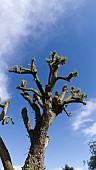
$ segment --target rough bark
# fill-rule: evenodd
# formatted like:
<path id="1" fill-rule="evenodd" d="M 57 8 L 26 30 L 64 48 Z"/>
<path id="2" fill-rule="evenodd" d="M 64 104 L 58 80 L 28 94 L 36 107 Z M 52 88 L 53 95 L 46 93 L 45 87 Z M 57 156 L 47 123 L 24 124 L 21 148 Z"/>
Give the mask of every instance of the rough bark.
<path id="1" fill-rule="evenodd" d="M 0 156 L 4 169 L 5 170 L 15 170 L 13 167 L 12 163 L 9 152 L 8 151 L 8 150 L 5 145 L 1 137 L 0 140 Z"/>
<path id="2" fill-rule="evenodd" d="M 36 124 L 36 125 L 33 132 L 33 138 L 31 138 L 31 145 L 28 156 L 25 162 L 25 164 L 22 169 L 23 170 L 44 170 L 44 153 L 48 143 L 49 139 L 47 135 L 48 131 L 48 130 L 50 126 L 54 120 L 56 116 L 57 115 L 53 112 L 52 111 L 52 97 L 50 97 L 47 101 L 46 99 L 46 104 L 42 115 L 40 123 Z M 24 109 L 21 111 L 24 112 Z M 28 125 L 28 122 L 27 123 Z"/>

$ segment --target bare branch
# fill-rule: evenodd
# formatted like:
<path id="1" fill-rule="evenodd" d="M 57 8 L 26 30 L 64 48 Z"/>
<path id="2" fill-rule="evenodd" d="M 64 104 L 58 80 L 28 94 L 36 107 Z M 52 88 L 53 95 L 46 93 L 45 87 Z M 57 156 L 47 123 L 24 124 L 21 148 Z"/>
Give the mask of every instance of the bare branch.
<path id="1" fill-rule="evenodd" d="M 36 94 L 33 94 L 34 101 L 37 101 L 40 107 L 43 108 L 44 108 L 44 106 L 41 100 L 41 97 L 35 93 Z"/>
<path id="2" fill-rule="evenodd" d="M 48 63 L 50 70 L 48 81 L 48 85 L 46 87 L 46 91 L 52 91 L 53 87 L 54 88 L 56 81 L 61 79 L 62 80 L 69 81 L 72 79 L 70 78 L 77 77 L 78 76 L 78 72 L 74 72 L 70 73 L 67 77 L 61 76 L 57 76 L 59 66 L 65 64 L 67 60 L 66 57 L 62 57 L 58 56 L 56 52 L 52 52 L 54 53 L 51 53 L 52 59 L 50 59 L 46 58 L 46 62 Z"/>
<path id="3" fill-rule="evenodd" d="M 35 115 L 37 123 L 39 122 L 41 118 L 40 109 L 39 107 L 33 100 L 29 95 L 27 91 L 25 91 L 22 93 L 21 94 L 24 98 L 25 99 L 27 100 L 35 112 Z"/>
<path id="4" fill-rule="evenodd" d="M 7 71 L 12 72 L 20 74 L 32 74 L 31 70 L 27 68 L 23 68 L 21 65 L 19 69 L 18 65 L 15 65 L 13 68 L 13 70 L 9 70 Z"/>
<path id="5" fill-rule="evenodd" d="M 11 121 L 13 125 L 14 123 L 14 122 L 12 118 L 13 117 L 7 116 L 5 116 L 7 112 L 7 110 L 10 104 L 10 100 L 6 101 L 4 104 L 0 104 L 0 107 L 3 108 L 3 109 L 0 115 L 0 121 L 2 121 L 2 125 L 10 123 L 8 122 L 10 121 L 5 119 L 9 118 Z"/>
<path id="6" fill-rule="evenodd" d="M 12 72 L 20 74 L 32 74 L 34 78 L 34 80 L 36 84 L 42 95 L 44 95 L 45 92 L 43 88 L 41 83 L 37 74 L 37 70 L 34 62 L 35 60 L 35 58 L 32 58 L 31 63 L 32 64 L 28 64 L 30 67 L 30 69 L 26 68 L 21 67 L 23 66 L 18 67 L 18 65 L 15 65 L 13 69 L 14 70 L 9 70 L 9 72 Z"/>
<path id="7" fill-rule="evenodd" d="M 56 114 L 57 115 L 59 114 L 64 110 L 67 115 L 70 116 L 72 115 L 72 113 L 68 113 L 66 109 L 65 109 L 69 103 L 81 103 L 85 105 L 86 105 L 86 102 L 82 100 L 88 96 L 86 94 L 82 94 L 80 93 L 80 89 L 75 90 L 75 88 L 76 87 L 72 86 L 70 92 L 72 93 L 70 94 L 64 99 L 63 99 L 65 95 L 68 91 L 68 86 L 65 84 L 62 89 L 62 93 L 60 95 L 59 93 L 56 89 L 55 95 L 52 100 L 52 104 L 53 108 L 52 108 L 53 110 Z"/>
<path id="8" fill-rule="evenodd" d="M 54 51 L 55 52 L 51 52 L 50 54 L 52 57 L 52 59 L 50 61 L 47 57 L 46 60 L 46 61 L 49 65 L 50 69 L 50 71 L 48 79 L 48 84 L 50 84 L 52 71 L 51 65 L 48 63 L 52 63 L 53 62 L 55 57 L 57 53 Z"/>
<path id="9" fill-rule="evenodd" d="M 33 58 L 31 62 L 31 68 L 32 74 L 34 78 L 34 80 L 36 84 L 42 95 L 44 95 L 45 92 L 43 88 L 41 83 L 37 74 L 37 69 L 35 63 L 34 64 L 35 58 Z"/>
<path id="10" fill-rule="evenodd" d="M 80 89 L 75 90 L 75 88 L 76 87 L 72 86 L 70 91 L 71 93 L 68 97 L 63 100 L 64 105 L 65 104 L 72 103 L 76 103 L 74 102 L 79 103 L 87 104 L 83 101 L 85 97 L 86 99 L 87 97 L 87 95 L 86 94 L 82 94 L 80 93 Z"/>
<path id="11" fill-rule="evenodd" d="M 1 137 L 0 138 L 0 157 L 2 161 L 3 166 L 5 170 L 15 170 L 13 167 L 12 163 L 9 152 L 8 151 L 8 150 L 5 145 Z"/>
<path id="12" fill-rule="evenodd" d="M 68 81 L 72 80 L 70 79 L 78 76 L 78 72 L 77 71 L 75 72 L 71 72 L 67 78 L 66 76 L 66 80 Z"/>
<path id="13" fill-rule="evenodd" d="M 57 76 L 56 81 L 59 80 L 61 80 L 70 81 L 66 78 L 68 77 L 61 76 Z"/>
<path id="14" fill-rule="evenodd" d="M 23 91 L 25 92 L 21 92 L 21 94 L 24 98 L 25 99 L 26 99 L 34 110 L 38 110 L 37 109 L 39 110 L 39 108 L 37 104 L 35 104 L 33 100 L 29 95 L 27 91 Z"/>
<path id="15" fill-rule="evenodd" d="M 68 87 L 67 84 L 65 84 L 62 89 L 62 93 L 60 95 L 59 92 L 60 91 L 56 90 L 54 98 L 52 99 L 53 105 L 57 104 L 58 105 L 62 105 L 62 102 L 65 95 L 68 91 Z"/>
<path id="16" fill-rule="evenodd" d="M 59 96 L 59 100 L 62 101 L 66 93 L 68 93 L 68 88 L 67 84 L 65 84 L 62 89 L 62 92 Z"/>
<path id="17" fill-rule="evenodd" d="M 34 74 L 33 76 L 37 86 L 40 91 L 40 92 L 43 96 L 45 93 L 45 92 L 44 88 L 43 88 L 41 83 L 37 74 Z"/>
<path id="18" fill-rule="evenodd" d="M 51 92 L 54 87 L 54 86 L 56 82 L 57 75 L 58 71 L 59 66 L 60 68 L 61 63 L 62 65 L 65 64 L 67 59 L 65 58 L 67 57 L 62 57 L 58 56 L 56 52 L 52 52 L 54 53 L 51 53 L 52 59 L 50 59 L 46 58 L 46 62 L 48 63 L 50 70 L 48 81 L 48 85 L 46 87 L 46 91 L 50 91 Z"/>
<path id="19" fill-rule="evenodd" d="M 42 97 L 42 96 L 39 91 L 36 90 L 32 88 L 25 88 L 27 87 L 22 84 L 18 86 L 16 86 L 16 88 L 21 90 L 24 91 L 31 91 L 40 97 Z M 24 81 L 26 80 L 22 80 L 22 82 Z"/>
<path id="20" fill-rule="evenodd" d="M 70 82 L 71 79 L 78 76 L 78 72 L 72 72 L 66 77 L 62 76 L 58 76 L 56 79 L 56 81 L 62 79 L 60 80 L 64 80 Z"/>
<path id="21" fill-rule="evenodd" d="M 27 109 L 25 108 L 27 107 L 23 108 L 21 113 L 22 115 L 23 120 L 28 133 L 31 141 L 32 141 L 33 135 L 33 130 L 29 119 L 27 113 Z"/>
<path id="22" fill-rule="evenodd" d="M 71 117 L 69 116 L 72 116 L 72 113 L 70 112 L 68 113 L 66 109 L 65 110 L 65 106 L 64 109 L 63 109 L 67 115 L 67 116 Z"/>

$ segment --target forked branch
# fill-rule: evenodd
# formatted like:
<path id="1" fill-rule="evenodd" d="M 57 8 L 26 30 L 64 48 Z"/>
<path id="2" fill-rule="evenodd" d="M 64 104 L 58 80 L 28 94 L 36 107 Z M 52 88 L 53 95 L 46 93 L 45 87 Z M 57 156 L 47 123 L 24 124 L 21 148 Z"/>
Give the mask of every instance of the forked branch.
<path id="1" fill-rule="evenodd" d="M 22 81 L 21 85 L 17 86 L 16 87 L 16 88 L 21 90 L 24 91 L 31 91 L 37 95 L 42 98 L 42 96 L 39 91 L 36 90 L 32 88 L 26 88 L 26 85 L 27 81 L 26 80 L 22 80 Z"/>
<path id="2" fill-rule="evenodd" d="M 37 74 L 37 69 L 35 63 L 34 64 L 35 58 L 32 58 L 31 63 L 32 64 L 28 64 L 30 67 L 30 69 L 26 68 L 21 67 L 23 66 L 18 67 L 18 65 L 15 65 L 13 68 L 13 70 L 9 70 L 9 72 L 12 72 L 20 74 L 32 74 L 34 78 L 34 80 L 41 94 L 44 95 L 44 88 L 43 88 L 41 83 Z"/>
<path id="3" fill-rule="evenodd" d="M 39 107 L 33 100 L 29 95 L 27 91 L 25 91 L 20 94 L 22 95 L 24 99 L 28 101 L 30 105 L 33 109 L 35 112 L 36 121 L 39 122 L 41 118 L 40 109 Z"/>
<path id="4" fill-rule="evenodd" d="M 66 104 L 71 103 L 75 101 L 80 102 L 85 104 L 86 103 L 82 101 L 84 100 L 82 99 L 87 98 L 87 95 L 83 93 L 84 94 L 81 94 L 80 89 L 75 90 L 75 88 L 76 87 L 72 86 L 70 92 L 72 93 L 66 98 L 65 98 L 63 102 L 66 102 Z"/>
<path id="5" fill-rule="evenodd" d="M 12 118 L 13 117 L 7 116 L 6 117 L 7 110 L 10 104 L 10 100 L 6 101 L 4 104 L 0 104 L 0 107 L 3 109 L 0 115 L 0 121 L 2 121 L 2 125 L 10 123 L 8 122 L 10 121 L 5 119 L 9 118 L 11 121 L 13 125 L 14 123 L 14 122 Z"/>
<path id="6" fill-rule="evenodd" d="M 56 90 L 54 98 L 52 100 L 53 109 L 56 113 L 57 112 L 57 115 L 59 114 L 64 110 L 67 115 L 70 116 L 72 115 L 72 113 L 68 113 L 66 109 L 68 105 L 68 104 L 73 103 L 81 103 L 85 105 L 86 105 L 86 101 L 85 103 L 84 98 L 87 98 L 87 95 L 83 93 L 83 94 L 80 93 L 80 89 L 76 89 L 76 91 L 74 86 L 72 86 L 70 92 L 71 92 L 66 98 L 65 94 L 68 93 L 68 88 L 67 84 L 65 84 L 62 89 L 62 93 L 60 94 L 58 90 Z M 57 111 L 57 110 L 59 111 L 58 113 Z"/>
<path id="7" fill-rule="evenodd" d="M 50 70 L 48 81 L 48 84 L 46 86 L 46 91 L 52 91 L 56 83 L 56 81 L 61 79 L 62 80 L 70 81 L 71 79 L 71 78 L 79 76 L 78 75 L 78 74 L 79 73 L 75 72 L 70 73 L 67 77 L 61 76 L 56 75 L 58 74 L 58 70 L 60 66 L 61 65 L 65 64 L 67 60 L 67 58 L 66 57 L 62 57 L 58 56 L 56 52 L 55 52 L 51 53 L 51 55 L 52 59 L 50 59 L 46 58 L 46 62 L 48 63 Z"/>

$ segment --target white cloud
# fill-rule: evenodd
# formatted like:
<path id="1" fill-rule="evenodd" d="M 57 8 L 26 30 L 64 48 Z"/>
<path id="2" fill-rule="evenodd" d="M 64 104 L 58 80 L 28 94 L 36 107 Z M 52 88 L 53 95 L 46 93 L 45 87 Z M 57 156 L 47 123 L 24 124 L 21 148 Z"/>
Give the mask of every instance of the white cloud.
<path id="1" fill-rule="evenodd" d="M 6 72 L 9 61 L 10 63 L 11 57 L 11 53 L 14 49 L 14 48 L 18 43 L 21 37 L 24 36 L 28 35 L 27 24 L 28 26 L 28 16 L 29 10 L 30 0 L 18 0 L 13 2 L 12 0 L 1 0 L 0 3 L 0 98 L 1 96 L 2 100 L 6 100 L 10 96 L 8 92 L 8 84 L 9 80 L 7 75 Z"/>
<path id="2" fill-rule="evenodd" d="M 7 64 L 1 60 L 0 63 L 0 98 L 3 100 L 8 100 L 6 99 L 10 98 L 10 96 L 7 90 L 8 88 L 9 83 L 7 82 L 9 82 L 8 77 L 9 76 L 6 76 L 5 70 L 7 70 Z"/>
<path id="3" fill-rule="evenodd" d="M 73 130 L 80 130 L 84 135 L 88 135 L 90 137 L 96 136 L 96 122 L 95 124 L 96 120 L 96 115 L 95 117 L 96 109 L 96 100 L 94 99 L 89 99 L 91 100 L 87 101 L 87 105 L 85 106 L 83 106 L 76 111 L 75 112 L 79 115 L 75 116 L 75 117 L 72 123 Z"/>
<path id="4" fill-rule="evenodd" d="M 12 58 L 11 54 L 13 50 L 15 53 L 15 47 L 20 45 L 20 42 L 21 44 L 23 38 L 28 36 L 29 35 L 34 37 L 38 36 L 43 32 L 49 28 L 53 27 L 53 25 L 57 23 L 58 19 L 63 16 L 63 17 L 67 15 L 65 14 L 71 13 L 77 9 L 82 3 L 83 5 L 84 0 L 79 1 L 75 0 L 71 1 L 72 0 L 60 0 L 62 1 L 56 0 L 51 0 L 50 2 L 47 0 L 39 0 L 41 1 L 35 0 L 17 0 L 13 2 L 13 0 L 0 0 L 0 61 L 1 61 L 6 64 L 7 63 L 8 64 Z M 4 100 L 9 97 L 9 95 L 7 87 L 8 82 L 8 78 L 5 72 L 6 72 L 6 68 L 1 66 L 3 65 L 0 62 L 0 95 L 3 99 Z"/>
<path id="5" fill-rule="evenodd" d="M 96 136 L 96 123 L 93 123 L 92 125 L 88 127 L 83 129 L 82 131 L 85 135 L 89 135 L 91 137 Z"/>
<path id="6" fill-rule="evenodd" d="M 73 10 L 77 8 L 82 4 L 83 4 L 84 0 L 79 1 L 81 2 L 75 0 L 71 1 L 72 0 L 60 0 L 62 1 L 56 0 L 51 0 L 51 2 L 42 0 L 38 1 L 39 0 L 32 0 L 34 1 L 28 0 L 18 0 L 14 2 L 11 0 L 1 0 L 0 3 L 0 48 L 0 56 L 5 53 L 9 51 L 10 52 L 16 43 L 19 43 L 20 38 L 23 37 L 30 35 L 35 36 L 47 29 L 48 29 L 48 26 L 53 26 L 64 13 L 65 17 L 67 12 L 68 13 Z"/>
<path id="7" fill-rule="evenodd" d="M 21 170 L 21 167 L 23 166 L 14 166 L 14 169 L 17 170 Z"/>
<path id="8" fill-rule="evenodd" d="M 23 36 L 24 36 L 28 35 L 28 31 L 27 27 L 28 23 L 28 18 L 30 7 L 31 1 L 29 0 L 18 0 L 14 2 L 11 0 L 1 0 L 0 3 L 0 35 L 0 56 L 2 56 L 2 54 L 5 54 L 11 51 L 14 46 L 19 39 L 20 38 Z M 6 58 L 7 60 L 7 57 Z"/>

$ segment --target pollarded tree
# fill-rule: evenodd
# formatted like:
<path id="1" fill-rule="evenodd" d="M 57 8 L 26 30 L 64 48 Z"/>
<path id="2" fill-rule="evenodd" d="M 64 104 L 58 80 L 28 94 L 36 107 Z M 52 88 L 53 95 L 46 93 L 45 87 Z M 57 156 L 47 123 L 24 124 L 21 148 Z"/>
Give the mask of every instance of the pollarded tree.
<path id="1" fill-rule="evenodd" d="M 33 89 L 35 88 L 30 87 L 30 88 L 26 87 L 27 81 L 23 79 L 21 85 L 17 86 L 17 89 L 19 89 L 22 91 L 21 94 L 24 99 L 27 100 L 30 105 L 34 111 L 35 113 L 35 126 L 33 127 L 28 117 L 27 110 L 27 108 L 23 108 L 21 114 L 30 139 L 30 147 L 29 152 L 24 165 L 21 170 L 44 170 L 44 153 L 48 143 L 49 139 L 48 135 L 47 137 L 48 130 L 50 126 L 53 122 L 56 117 L 64 111 L 68 116 L 71 116 L 71 113 L 68 113 L 66 109 L 70 103 L 81 103 L 85 105 L 87 104 L 82 100 L 88 96 L 86 94 L 82 94 L 80 93 L 80 89 L 75 89 L 74 85 L 71 87 L 70 94 L 68 92 L 68 87 L 66 83 L 62 88 L 62 92 L 60 93 L 57 89 L 54 96 L 53 93 L 52 94 L 55 85 L 58 80 L 63 80 L 69 82 L 73 77 L 77 77 L 79 73 L 75 72 L 71 72 L 67 77 L 62 76 L 58 76 L 58 70 L 60 66 L 65 64 L 67 60 L 66 57 L 64 57 L 58 56 L 56 52 L 51 52 L 51 59 L 46 58 L 46 61 L 48 65 L 50 70 L 48 78 L 48 82 L 46 86 L 44 88 L 40 81 L 35 63 L 34 64 L 35 58 L 32 58 L 30 66 L 30 68 L 23 68 L 22 66 L 18 67 L 16 64 L 12 70 L 9 70 L 9 72 L 13 72 L 19 74 L 31 74 L 34 78 L 34 80 L 38 89 L 38 90 Z M 32 98 L 29 93 L 30 91 L 34 94 Z M 68 93 L 68 94 L 66 98 L 66 93 Z"/>

